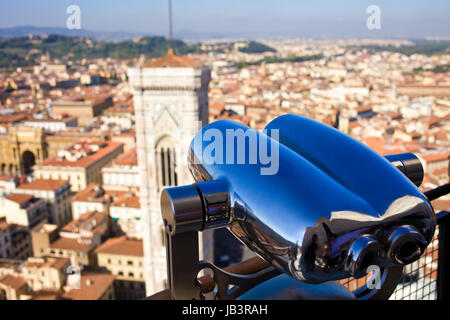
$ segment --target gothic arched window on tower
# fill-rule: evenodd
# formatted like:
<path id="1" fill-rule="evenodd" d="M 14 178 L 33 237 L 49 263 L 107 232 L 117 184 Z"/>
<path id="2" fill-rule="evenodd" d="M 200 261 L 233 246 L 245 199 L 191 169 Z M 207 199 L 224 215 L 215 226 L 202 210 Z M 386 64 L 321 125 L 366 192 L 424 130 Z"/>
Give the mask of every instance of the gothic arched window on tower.
<path id="1" fill-rule="evenodd" d="M 160 188 L 178 185 L 178 179 L 176 169 L 176 155 L 175 146 L 173 142 L 170 137 L 166 136 L 159 141 L 156 148 L 157 173 L 158 183 L 158 187 Z"/>

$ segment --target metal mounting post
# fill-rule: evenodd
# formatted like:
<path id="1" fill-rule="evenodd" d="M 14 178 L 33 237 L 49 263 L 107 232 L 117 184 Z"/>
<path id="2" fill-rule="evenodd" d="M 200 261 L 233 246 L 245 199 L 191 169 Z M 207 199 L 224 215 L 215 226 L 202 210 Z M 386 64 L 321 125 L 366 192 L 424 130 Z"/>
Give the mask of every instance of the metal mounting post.
<path id="1" fill-rule="evenodd" d="M 200 287 L 197 284 L 197 276 L 199 268 L 198 236 L 198 232 L 187 232 L 174 235 L 171 235 L 166 232 L 167 267 L 168 269 L 168 282 L 172 297 L 172 299 L 179 300 L 183 300 L 202 299 Z"/>

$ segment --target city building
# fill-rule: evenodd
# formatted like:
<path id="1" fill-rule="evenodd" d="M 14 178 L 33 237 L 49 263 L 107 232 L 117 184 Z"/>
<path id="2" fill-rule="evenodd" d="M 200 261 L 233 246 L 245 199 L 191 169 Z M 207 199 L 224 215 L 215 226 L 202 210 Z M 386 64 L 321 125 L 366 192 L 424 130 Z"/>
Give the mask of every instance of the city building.
<path id="1" fill-rule="evenodd" d="M 18 194 L 24 194 L 33 195 L 34 197 L 44 199 L 46 202 L 49 223 L 57 225 L 61 227 L 72 221 L 72 213 L 70 199 L 71 194 L 69 181 L 62 180 L 51 180 L 37 179 L 31 182 L 23 184 L 17 187 L 14 192 Z"/>
<path id="2" fill-rule="evenodd" d="M 43 129 L 46 131 L 54 132 L 63 131 L 70 127 L 78 127 L 78 121 L 76 117 L 73 117 L 65 115 L 59 119 L 55 119 L 51 118 L 47 119 L 32 119 L 23 121 L 23 125 L 30 127 Z"/>
<path id="3" fill-rule="evenodd" d="M 115 276 L 115 291 L 117 299 L 131 300 L 141 299 L 146 296 L 144 277 L 144 257 L 142 240 L 132 239 L 123 236 L 109 239 L 94 251 L 97 253 L 98 267 L 108 271 Z"/>
<path id="4" fill-rule="evenodd" d="M 48 157 L 52 157 L 57 155 L 60 150 L 66 149 L 82 141 L 91 142 L 104 142 L 108 140 L 108 136 L 105 132 L 92 130 L 88 131 L 83 130 L 80 128 L 67 128 L 63 131 L 53 132 L 47 132 L 45 138 L 47 146 L 47 153 Z"/>
<path id="5" fill-rule="evenodd" d="M 137 191 L 139 188 L 141 182 L 141 178 L 139 174 L 138 162 L 137 157 L 137 151 L 135 147 L 132 150 L 122 155 L 115 160 L 112 166 L 103 168 L 102 171 L 104 188 L 109 189 L 129 191 Z"/>
<path id="6" fill-rule="evenodd" d="M 114 291 L 114 275 L 92 271 L 72 272 L 69 258 L 40 257 L 42 258 L 29 258 L 26 260 L 12 260 L 0 259 L 0 300 L 111 300 L 115 298 Z"/>
<path id="7" fill-rule="evenodd" d="M 127 104 L 117 104 L 104 111 L 100 118 L 103 124 L 110 126 L 117 126 L 123 130 L 129 130 L 134 128 L 135 122 L 134 107 Z"/>
<path id="8" fill-rule="evenodd" d="M 10 256 L 12 252 L 12 241 L 10 231 L 10 225 L 7 223 L 5 218 L 0 218 L 0 259 L 2 259 L 6 258 Z"/>
<path id="9" fill-rule="evenodd" d="M 86 271 L 81 274 L 80 281 L 80 289 L 75 288 L 63 293 L 62 298 L 72 300 L 115 300 L 114 285 L 114 275 L 98 272 Z"/>
<path id="10" fill-rule="evenodd" d="M 48 214 L 46 204 L 44 200 L 37 198 L 33 195 L 14 193 L 6 197 L 0 197 L 0 218 L 4 216 L 9 224 L 14 224 L 31 229 L 38 224 L 48 219 Z"/>
<path id="11" fill-rule="evenodd" d="M 30 173 L 34 164 L 45 159 L 47 155 L 47 152 L 44 133 L 43 129 L 23 126 L 18 126 L 14 127 L 10 127 L 7 134 L 0 135 L 0 169 L 3 174 L 16 175 L 26 174 Z"/>
<path id="12" fill-rule="evenodd" d="M 128 236 L 128 237 L 142 239 L 144 230 L 142 217 L 142 213 L 139 196 L 134 194 L 128 193 L 120 197 L 118 197 L 110 207 L 109 212 L 112 222 L 112 231 L 116 234 L 124 234 Z"/>
<path id="13" fill-rule="evenodd" d="M 78 122 L 80 126 L 84 126 L 88 125 L 92 123 L 96 117 L 100 116 L 103 111 L 109 107 L 113 105 L 113 101 L 112 96 L 106 95 L 98 95 L 94 96 L 90 96 L 76 97 L 72 99 L 63 100 L 57 101 L 52 102 L 51 109 L 54 116 L 58 115 L 61 116 L 67 114 L 78 118 Z"/>
<path id="14" fill-rule="evenodd" d="M 30 234 L 31 236 L 31 241 L 33 253 L 33 257 L 40 257 L 48 255 L 48 248 L 50 248 L 51 243 L 58 239 L 59 235 L 59 229 L 57 225 L 42 223 L 31 230 Z"/>
<path id="15" fill-rule="evenodd" d="M 115 158 L 123 152 L 123 144 L 115 142 L 109 141 L 107 142 L 84 142 L 76 144 L 71 147 L 64 150 L 60 150 L 57 155 L 49 158 L 41 162 L 34 166 L 34 176 L 38 179 L 44 179 L 67 180 L 70 182 L 72 191 L 77 192 L 83 190 L 91 183 L 102 184 L 101 168 L 111 165 Z"/>
<path id="16" fill-rule="evenodd" d="M 66 271 L 70 264 L 70 259 L 66 258 L 43 257 L 39 258 L 28 258 L 26 262 L 22 266 L 21 274 L 27 281 L 28 286 L 31 290 L 36 291 L 46 289 L 60 290 L 64 285 L 67 279 L 67 273 Z"/>
<path id="17" fill-rule="evenodd" d="M 15 276 L 10 274 L 6 274 L 0 278 L 0 300 L 19 300 L 22 295 L 27 293 L 27 283 L 24 278 Z"/>
<path id="18" fill-rule="evenodd" d="M 14 259 L 26 259 L 32 255 L 32 248 L 30 236 L 30 232 L 29 228 L 17 225 L 18 224 L 9 224 L 9 232 L 11 239 L 10 255 L 5 258 Z"/>
<path id="19" fill-rule="evenodd" d="M 83 190 L 74 195 L 71 200 L 72 204 L 72 209 L 73 219 L 77 219 L 83 214 L 90 211 L 94 211 L 103 212 L 109 215 L 110 207 L 117 198 L 122 196 L 126 194 L 126 191 L 108 190 L 104 189 L 101 185 L 95 184 L 90 184 Z"/>
<path id="20" fill-rule="evenodd" d="M 32 234 L 33 248 L 39 256 L 46 256 L 70 258 L 71 265 L 82 268 L 86 267 L 95 268 L 96 264 L 96 257 L 94 253 L 95 248 L 100 245 L 109 232 L 109 218 L 105 213 L 97 212 L 89 212 L 84 214 L 78 219 L 71 222 L 59 230 L 56 236 L 55 231 L 56 226 L 44 224 L 32 230 Z"/>

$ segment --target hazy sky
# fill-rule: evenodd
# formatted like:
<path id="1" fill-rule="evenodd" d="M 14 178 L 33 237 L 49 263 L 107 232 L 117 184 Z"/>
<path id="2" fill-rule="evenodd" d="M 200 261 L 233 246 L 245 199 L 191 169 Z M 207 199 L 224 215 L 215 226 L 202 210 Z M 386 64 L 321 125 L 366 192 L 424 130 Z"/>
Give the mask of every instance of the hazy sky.
<path id="1" fill-rule="evenodd" d="M 351 1 L 337 0 L 279 0 L 275 1 L 261 0 L 173 0 L 174 30 L 175 36 L 193 33 L 254 37 L 267 36 L 319 36 L 341 37 L 362 36 L 413 37 L 436 36 L 450 36 L 450 0 L 358 0 Z M 82 28 L 97 31 L 127 31 L 143 33 L 168 35 L 167 1 L 161 0 L 0 0 L 1 5 L 0 16 L 0 27 L 7 27 L 28 25 L 37 26 L 65 27 L 67 18 L 66 9 L 71 4 L 79 5 L 81 9 Z M 366 28 L 366 8 L 373 3 L 381 8 L 381 30 L 371 31 Z"/>

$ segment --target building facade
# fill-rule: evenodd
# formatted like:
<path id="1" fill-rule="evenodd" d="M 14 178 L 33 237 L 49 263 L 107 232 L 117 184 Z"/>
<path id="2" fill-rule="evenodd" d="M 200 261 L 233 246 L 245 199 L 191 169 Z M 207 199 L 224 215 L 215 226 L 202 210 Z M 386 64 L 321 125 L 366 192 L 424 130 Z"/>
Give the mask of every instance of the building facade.
<path id="1" fill-rule="evenodd" d="M 37 198 L 32 195 L 13 193 L 6 197 L 0 197 L 0 218 L 5 216 L 7 223 L 14 224 L 31 229 L 38 224 L 44 221 L 47 221 L 48 215 L 47 209 L 44 200 Z"/>
<path id="2" fill-rule="evenodd" d="M 96 249 L 98 264 L 99 268 L 104 269 L 115 276 L 115 291 L 117 299 L 130 300 L 137 300 L 145 297 L 144 266 L 144 262 L 142 240 L 133 239 L 124 237 L 113 238 L 109 239 Z"/>
<path id="3" fill-rule="evenodd" d="M 141 180 L 139 173 L 136 148 L 134 148 L 130 151 L 125 153 L 119 157 L 115 160 L 113 165 L 109 167 L 102 169 L 103 180 L 103 184 L 106 189 L 122 190 L 127 191 L 137 191 L 139 188 Z"/>
<path id="4" fill-rule="evenodd" d="M 62 116 L 66 114 L 73 116 L 78 118 L 78 124 L 81 126 L 86 126 L 90 124 L 94 121 L 95 117 L 100 116 L 103 111 L 109 107 L 113 105 L 113 100 L 111 96 L 101 96 L 97 97 L 86 97 L 78 99 L 78 98 L 70 100 L 62 101 L 56 101 L 51 104 L 52 112 L 54 116 Z"/>
<path id="5" fill-rule="evenodd" d="M 47 149 L 45 139 L 44 130 L 40 128 L 34 128 L 23 126 L 18 126 L 16 127 L 11 127 L 7 135 L 0 135 L 0 171 L 2 174 L 15 175 L 26 174 L 30 173 L 33 165 L 38 162 L 44 160 L 47 156 Z"/>
<path id="6" fill-rule="evenodd" d="M 38 179 L 29 183 L 23 184 L 16 188 L 15 193 L 33 195 L 37 198 L 45 199 L 48 213 L 49 223 L 57 225 L 60 227 L 64 226 L 72 220 L 71 206 L 70 199 L 71 193 L 70 182 L 63 180 L 48 180 Z"/>
<path id="7" fill-rule="evenodd" d="M 136 122 L 137 153 L 141 180 L 140 193 L 140 201 L 143 214 L 144 234 L 143 240 L 146 288 L 147 295 L 164 289 L 167 273 L 164 242 L 162 238 L 163 228 L 160 210 L 160 193 L 162 188 L 192 183 L 192 179 L 185 161 L 190 141 L 197 131 L 208 122 L 208 88 L 211 77 L 209 68 L 200 65 L 189 59 L 175 55 L 171 50 L 166 56 L 152 60 L 140 67 L 130 68 L 128 72 L 129 82 L 134 94 L 134 102 Z"/>
<path id="8" fill-rule="evenodd" d="M 112 164 L 113 160 L 123 152 L 123 144 L 115 142 L 110 141 L 101 143 L 87 142 L 82 142 L 74 145 L 64 150 L 60 150 L 56 156 L 51 157 L 40 163 L 34 166 L 34 178 L 41 179 L 67 180 L 71 183 L 71 191 L 78 192 L 85 189 L 88 185 L 93 183 L 98 184 L 102 184 L 102 178 L 101 169 Z"/>

